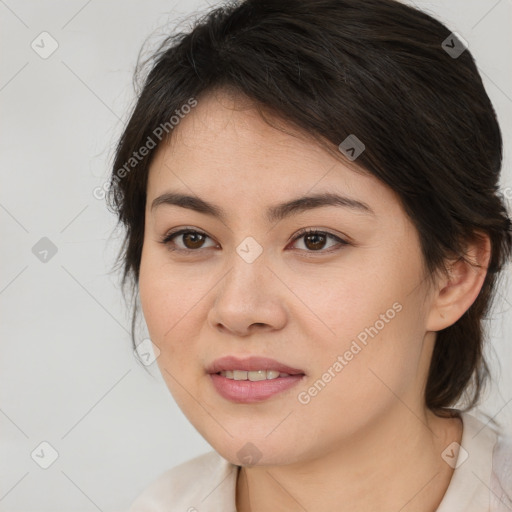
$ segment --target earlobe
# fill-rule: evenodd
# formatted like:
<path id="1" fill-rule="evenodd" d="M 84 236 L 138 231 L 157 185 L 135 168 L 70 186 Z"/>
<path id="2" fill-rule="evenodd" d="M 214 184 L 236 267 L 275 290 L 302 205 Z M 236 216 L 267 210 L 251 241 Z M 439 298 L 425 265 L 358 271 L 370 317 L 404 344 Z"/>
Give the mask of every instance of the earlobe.
<path id="1" fill-rule="evenodd" d="M 453 325 L 467 311 L 477 298 L 485 279 L 490 259 L 491 251 L 490 238 L 485 234 L 478 234 L 473 241 L 467 246 L 464 259 L 463 257 L 447 262 L 446 271 L 437 281 L 437 286 L 427 324 L 427 331 L 439 331 Z"/>

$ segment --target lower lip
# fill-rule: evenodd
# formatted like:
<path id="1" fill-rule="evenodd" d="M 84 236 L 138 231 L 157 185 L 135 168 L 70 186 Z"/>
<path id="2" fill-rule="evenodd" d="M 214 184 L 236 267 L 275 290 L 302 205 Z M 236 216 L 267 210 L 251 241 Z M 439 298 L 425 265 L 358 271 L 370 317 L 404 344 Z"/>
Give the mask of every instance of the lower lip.
<path id="1" fill-rule="evenodd" d="M 209 374 L 213 384 L 218 393 L 226 399 L 238 403 L 251 403 L 263 401 L 298 384 L 306 375 L 294 375 L 287 377 L 279 377 L 275 379 L 256 381 L 229 379 L 218 374 Z"/>

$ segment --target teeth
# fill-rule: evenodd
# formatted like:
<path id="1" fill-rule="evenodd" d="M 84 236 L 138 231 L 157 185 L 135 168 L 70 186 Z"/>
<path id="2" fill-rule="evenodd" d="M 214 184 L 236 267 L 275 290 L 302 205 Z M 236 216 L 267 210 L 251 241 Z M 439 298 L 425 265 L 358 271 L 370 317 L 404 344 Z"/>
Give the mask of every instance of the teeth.
<path id="1" fill-rule="evenodd" d="M 289 374 L 276 371 L 272 370 L 263 370 L 253 371 L 231 370 L 229 371 L 221 371 L 220 375 L 230 379 L 237 380 L 246 380 L 253 381 L 270 380 L 275 379 L 279 377 L 286 377 L 290 376 Z"/>

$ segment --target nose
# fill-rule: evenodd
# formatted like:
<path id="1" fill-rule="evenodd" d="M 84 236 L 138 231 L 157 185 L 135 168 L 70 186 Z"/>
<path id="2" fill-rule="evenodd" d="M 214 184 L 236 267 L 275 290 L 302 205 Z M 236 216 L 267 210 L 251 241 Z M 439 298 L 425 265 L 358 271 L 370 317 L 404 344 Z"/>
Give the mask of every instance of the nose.
<path id="1" fill-rule="evenodd" d="M 215 289 L 215 298 L 208 315 L 208 321 L 213 328 L 242 337 L 248 336 L 254 332 L 278 330 L 285 326 L 287 315 L 285 293 L 287 289 L 276 276 L 264 253 L 250 263 L 236 253 L 232 259 L 232 265 Z"/>

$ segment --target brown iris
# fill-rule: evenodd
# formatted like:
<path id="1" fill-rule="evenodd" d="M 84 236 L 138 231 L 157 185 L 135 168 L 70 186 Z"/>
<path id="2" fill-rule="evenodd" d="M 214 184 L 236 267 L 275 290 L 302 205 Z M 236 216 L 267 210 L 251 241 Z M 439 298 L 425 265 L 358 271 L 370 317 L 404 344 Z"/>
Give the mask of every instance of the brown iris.
<path id="1" fill-rule="evenodd" d="M 311 234 L 307 234 L 304 238 L 304 242 L 307 248 L 313 250 L 318 250 L 323 248 L 325 244 L 326 238 L 326 236 L 322 234 L 317 233 L 313 233 Z M 307 243 L 312 240 L 312 244 Z"/>

